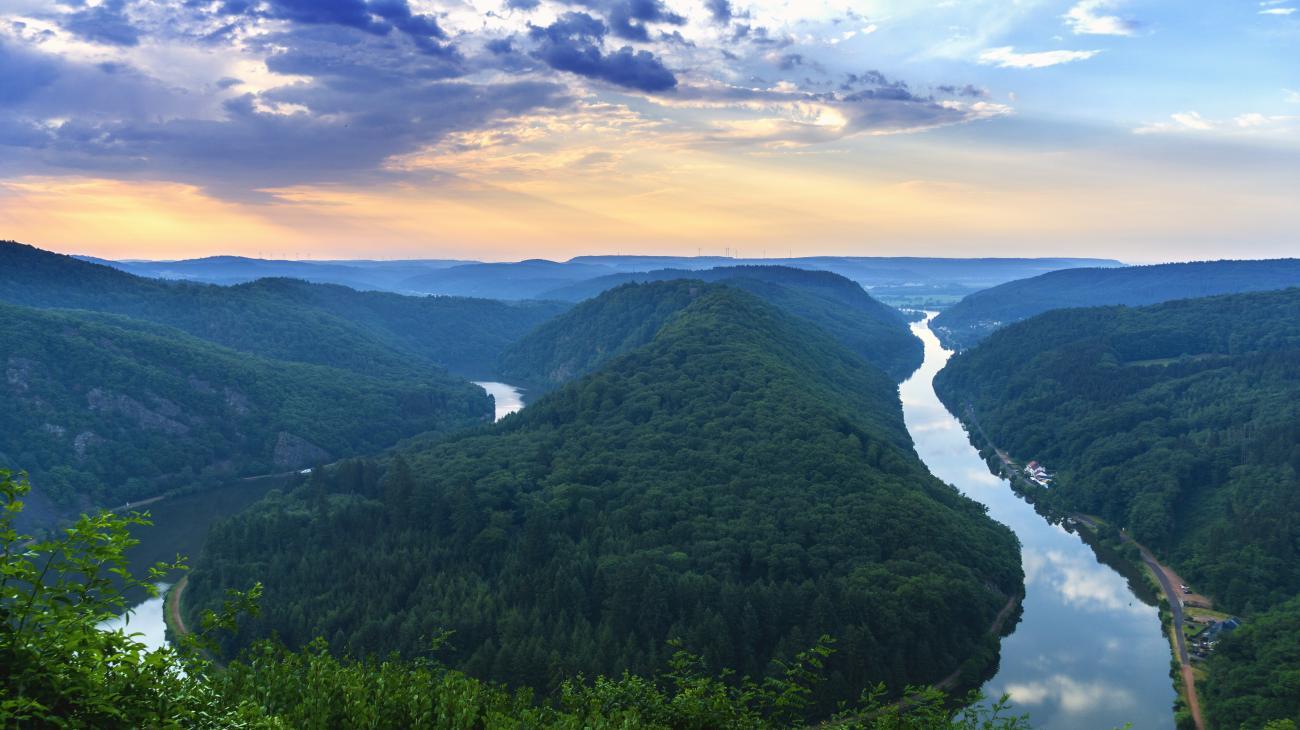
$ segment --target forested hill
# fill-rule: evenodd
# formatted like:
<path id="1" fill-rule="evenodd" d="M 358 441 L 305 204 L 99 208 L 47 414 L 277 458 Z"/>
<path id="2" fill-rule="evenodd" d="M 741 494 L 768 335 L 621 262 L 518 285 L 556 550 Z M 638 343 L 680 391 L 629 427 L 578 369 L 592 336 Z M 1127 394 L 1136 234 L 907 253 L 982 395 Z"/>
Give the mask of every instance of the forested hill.
<path id="1" fill-rule="evenodd" d="M 388 447 L 404 437 L 439 428 L 467 425 L 485 419 L 492 410 L 484 392 L 468 383 L 455 386 L 366 377 L 339 369 L 268 360 L 220 347 L 171 329 L 111 315 L 34 309 L 0 304 L 0 333 L 6 425 L 0 432 L 0 468 L 29 471 L 33 484 L 64 509 L 111 506 L 156 495 L 169 489 L 242 476 L 280 472 Z"/>
<path id="2" fill-rule="evenodd" d="M 870 683 L 934 682 L 964 664 L 975 674 L 996 657 L 995 616 L 1023 586 L 1016 540 L 977 505 L 930 475 L 909 446 L 894 382 L 825 335 L 746 293 L 725 287 L 654 285 L 644 290 L 691 301 L 644 346 L 617 357 L 493 427 L 399 454 L 379 480 L 367 465 L 349 462 L 216 528 L 185 592 L 191 616 L 215 603 L 224 589 L 263 581 L 262 618 L 243 627 L 236 644 L 275 632 L 293 645 L 323 635 L 334 648 L 360 654 L 394 650 L 418 656 L 441 629 L 452 630 L 450 660 L 476 675 L 552 691 L 560 677 L 663 667 L 674 636 L 705 656 L 709 666 L 760 675 L 825 633 L 839 639 L 822 698 L 853 699 Z"/>
<path id="3" fill-rule="evenodd" d="M 1150 307 L 1059 310 L 1007 327 L 973 349 L 956 356 L 935 381 L 938 391 L 952 411 L 969 417 L 967 404 L 991 441 L 1021 460 L 1038 459 L 1058 473 L 1054 488 L 1038 496 L 1055 507 L 1100 515 L 1155 549 L 1221 607 L 1256 621 L 1265 611 L 1300 592 L 1300 328 L 1300 289 L 1175 301 Z M 1292 665 L 1267 667 L 1264 650 L 1256 667 L 1218 670 L 1230 660 L 1217 661 L 1212 681 L 1242 670 L 1270 678 L 1255 697 L 1290 691 L 1289 717 L 1300 719 L 1300 693 L 1295 692 L 1300 656 L 1290 652 Z M 1260 713 L 1247 727 L 1260 727 L 1267 718 Z M 1254 700 L 1235 701 L 1236 714 Z M 1300 645 L 1300 631 L 1288 637 L 1292 646 Z M 1214 723 L 1219 727 L 1239 728 L 1235 721 Z"/>
<path id="4" fill-rule="evenodd" d="M 999 328 L 1053 309 L 1121 304 L 1135 306 L 1154 304 L 1172 300 L 1225 294 L 1275 290 L 1300 285 L 1300 258 L 1268 261 L 1217 261 L 1114 268 L 1093 268 L 1056 271 L 1032 278 L 1014 281 L 969 295 L 960 302 L 941 313 L 934 321 L 935 332 L 948 349 L 958 350 L 972 346 Z"/>
<path id="5" fill-rule="evenodd" d="M 308 283 L 292 279 L 265 279 L 231 288 L 237 295 L 278 300 L 287 306 L 300 305 L 309 306 L 344 320 L 374 334 L 388 345 L 416 354 L 457 374 L 478 379 L 494 378 L 497 361 L 505 349 L 541 324 L 570 309 L 570 304 L 553 301 L 504 301 L 442 296 L 415 297 L 373 291 L 363 292 L 337 285 Z"/>
<path id="6" fill-rule="evenodd" d="M 644 275 L 646 281 L 679 282 L 676 289 L 643 290 L 634 283 L 619 285 L 617 293 L 582 303 L 566 315 L 550 321 L 505 351 L 501 361 L 501 375 L 510 381 L 550 387 L 586 373 L 611 357 L 643 344 L 688 301 L 686 293 L 697 285 L 682 280 L 718 282 L 749 292 L 795 316 L 816 325 L 852 351 L 881 368 L 897 380 L 905 379 L 921 362 L 924 350 L 898 311 L 872 299 L 860 286 L 836 274 L 783 267 L 724 267 L 705 271 L 664 270 Z"/>
<path id="7" fill-rule="evenodd" d="M 25 306 L 71 308 L 113 313 L 167 325 L 228 347 L 273 358 L 345 368 L 362 374 L 455 383 L 442 369 L 473 377 L 489 376 L 503 347 L 568 307 L 560 304 L 504 303 L 487 300 L 400 296 L 283 279 L 262 281 L 231 287 L 147 279 L 104 266 L 10 242 L 0 242 L 0 300 Z"/>

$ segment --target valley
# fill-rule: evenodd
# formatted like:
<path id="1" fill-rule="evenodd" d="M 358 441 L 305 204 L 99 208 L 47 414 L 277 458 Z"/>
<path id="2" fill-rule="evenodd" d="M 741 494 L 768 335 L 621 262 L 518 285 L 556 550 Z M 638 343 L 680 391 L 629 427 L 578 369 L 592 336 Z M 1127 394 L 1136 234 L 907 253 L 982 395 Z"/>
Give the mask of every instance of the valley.
<path id="1" fill-rule="evenodd" d="M 106 504 L 122 515 L 145 509 L 153 526 L 135 525 L 123 577 L 185 553 L 193 568 L 152 575 L 152 584 L 126 582 L 125 604 L 96 623 L 104 634 L 135 633 L 150 651 L 167 651 L 166 626 L 186 627 L 207 656 L 229 657 L 233 682 L 257 651 L 294 657 L 420 657 L 434 640 L 439 658 L 482 692 L 536 693 L 544 708 L 587 672 L 642 682 L 686 651 L 711 672 L 767 678 L 788 661 L 813 662 L 817 675 L 790 721 L 878 718 L 870 697 L 845 716 L 832 713 L 872 685 L 917 711 L 974 689 L 985 695 L 964 713 L 1004 717 L 1003 696 L 1031 727 L 1216 727 L 1215 714 L 1262 712 L 1223 693 L 1230 673 L 1272 655 L 1290 618 L 1285 605 L 1261 613 L 1253 602 L 1287 591 L 1286 563 L 1252 562 L 1260 582 L 1224 583 L 1198 563 L 1206 529 L 1221 551 L 1234 550 L 1231 533 L 1169 506 L 1184 498 L 1203 509 L 1208 493 L 1170 478 L 1228 479 L 1233 490 L 1275 490 L 1254 471 L 1180 461 L 1169 452 L 1195 441 L 1214 447 L 1199 458 L 1280 463 L 1284 482 L 1295 457 L 1261 445 L 1286 443 L 1294 332 L 1295 290 L 1230 295 L 1137 308 L 1056 310 L 1007 327 L 956 356 L 941 343 L 937 314 L 893 311 L 834 273 L 785 268 L 733 267 L 590 284 L 598 294 L 573 306 L 458 302 L 451 309 L 282 281 L 192 292 L 220 305 L 193 308 L 189 328 L 252 353 L 129 316 L 54 308 L 51 297 L 175 317 L 148 302 L 180 290 L 23 249 L 7 250 L 38 276 L 57 283 L 64 265 L 104 278 L 96 293 L 16 286 L 7 296 L 43 306 L 0 305 L 12 341 L 6 385 L 19 401 L 19 423 L 69 423 L 97 434 L 100 451 L 128 456 L 131 443 L 193 461 L 149 480 L 133 478 L 128 457 L 103 462 L 126 488 L 81 492 L 64 466 L 35 473 L 41 499 L 61 506 Z M 326 357 L 259 332 L 206 329 L 249 295 L 263 304 L 292 292 L 294 316 L 350 331 L 348 351 Z M 1167 560 L 1247 620 L 1222 647 L 1187 649 L 1180 593 L 1157 560 Z M 456 346 L 420 342 L 421 329 L 443 339 L 481 316 L 535 316 L 547 318 L 524 335 L 470 337 Z M 1138 423 L 1148 444 L 1140 451 L 1086 438 L 1088 423 Z M 57 443 L 57 428 L 30 426 L 0 443 L 29 463 L 59 465 L 58 452 L 32 460 L 35 430 Z M 259 597 L 216 633 L 198 627 L 243 590 Z M 233 439 L 218 449 L 245 460 L 231 474 L 203 470 L 214 437 Z M 1129 493 L 1156 472 L 1167 512 Z M 472 383 L 436 364 L 451 351 L 476 353 L 456 367 L 486 378 Z M 1088 459 L 1099 459 L 1115 504 L 1099 502 Z M 1203 430 L 1179 437 L 1188 417 L 1165 421 L 1175 408 L 1198 408 Z M 1161 473 L 1117 461 L 1114 453 L 1180 464 Z M 466 393 L 465 407 L 443 396 L 388 395 L 384 388 Z M 388 378 L 367 379 L 364 363 L 373 349 Z M 1061 425 L 1083 397 L 1093 398 L 1084 419 Z M 249 426 L 223 427 L 231 407 Z M 258 439 L 245 433 L 292 418 Z M 1245 457 L 1226 449 L 1246 437 Z M 366 534 L 365 551 L 345 538 Z"/>

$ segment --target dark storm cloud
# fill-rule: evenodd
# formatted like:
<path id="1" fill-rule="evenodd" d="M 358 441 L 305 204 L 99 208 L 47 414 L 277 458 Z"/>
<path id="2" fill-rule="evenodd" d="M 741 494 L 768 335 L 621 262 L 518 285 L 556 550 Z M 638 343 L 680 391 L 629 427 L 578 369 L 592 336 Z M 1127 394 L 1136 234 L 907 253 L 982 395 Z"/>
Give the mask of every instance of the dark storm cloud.
<path id="1" fill-rule="evenodd" d="M 972 98 L 988 98 L 988 93 L 985 89 L 969 84 L 959 86 L 953 85 L 942 85 L 935 88 L 938 92 L 945 95 Z"/>
<path id="2" fill-rule="evenodd" d="M 610 30 L 602 20 L 583 12 L 569 12 L 547 26 L 531 26 L 529 36 L 536 44 L 535 55 L 552 68 L 607 82 L 615 85 L 646 92 L 661 92 L 677 87 L 677 78 L 653 53 L 625 46 L 609 53 L 602 51 L 602 42 Z"/>
<path id="3" fill-rule="evenodd" d="M 52 84 L 59 77 L 58 64 L 51 59 L 10 47 L 0 38 L 0 78 L 5 78 L 5 83 L 0 85 L 0 107 L 13 107 L 27 100 L 40 90 Z"/>
<path id="4" fill-rule="evenodd" d="M 803 80 L 805 91 L 771 90 L 772 83 L 752 78 L 751 89 L 699 81 L 700 69 L 684 85 L 656 52 L 692 54 L 693 41 L 678 30 L 686 21 L 660 0 L 549 0 L 548 6 L 566 11 L 550 23 L 503 36 L 468 31 L 450 35 L 432 15 L 415 12 L 408 0 L 180 0 L 168 4 L 141 0 L 107 0 L 97 5 L 63 3 L 41 18 L 59 26 L 57 33 L 16 25 L 0 43 L 0 174 L 73 174 L 192 183 L 225 198 L 256 199 L 262 189 L 389 178 L 392 159 L 436 145 L 451 133 L 485 128 L 517 115 L 567 108 L 575 102 L 557 71 L 637 93 L 662 94 L 703 106 L 769 110 L 806 102 L 834 106 L 849 122 L 844 131 L 927 127 L 964 119 L 960 104 L 944 105 L 874 71 L 845 76 L 842 83 Z M 71 34 L 112 46 L 143 42 L 148 32 L 164 43 L 194 43 L 216 54 L 226 50 L 298 80 L 258 91 L 259 81 L 214 75 L 189 88 L 163 82 L 131 65 L 126 54 L 82 62 L 44 51 L 51 36 Z M 794 42 L 745 23 L 728 2 L 707 3 L 714 20 L 727 19 L 736 42 L 718 50 L 744 71 L 745 63 L 778 65 L 801 74 L 821 70 L 814 56 L 780 52 Z M 947 97 L 976 97 L 974 87 L 934 86 Z M 538 0 L 508 0 L 509 10 L 525 13 L 539 8 Z"/>
<path id="5" fill-rule="evenodd" d="M 63 27 L 75 35 L 89 41 L 121 46 L 137 46 L 141 36 L 141 31 L 131 24 L 124 14 L 125 0 L 106 0 L 98 6 L 85 8 L 69 14 L 63 19 Z"/>
<path id="6" fill-rule="evenodd" d="M 730 0 L 706 0 L 706 7 L 715 23 L 722 25 L 726 25 L 730 23 L 734 16 L 734 12 Z"/>
<path id="7" fill-rule="evenodd" d="M 685 25 L 686 21 L 684 17 L 669 10 L 662 0 L 561 0 L 565 4 L 581 8 L 601 14 L 606 20 L 613 35 L 622 39 L 647 43 L 650 39 L 647 24 Z"/>
<path id="8" fill-rule="evenodd" d="M 385 160 L 434 144 L 451 132 L 480 128 L 499 119 L 546 108 L 565 108 L 572 100 L 558 83 L 522 80 L 475 84 L 456 80 L 457 70 L 443 59 L 403 51 L 397 39 L 323 24 L 260 37 L 258 42 L 282 50 L 267 57 L 268 67 L 309 77 L 309 81 L 234 97 L 207 110 L 194 109 L 195 95 L 158 82 L 125 64 L 114 64 L 110 73 L 100 65 L 72 62 L 31 47 L 0 45 L 0 77 L 20 82 L 0 84 L 0 175 L 63 172 L 192 183 L 224 198 L 257 199 L 257 189 L 382 178 Z M 217 86 L 228 89 L 239 82 L 222 80 Z M 338 33 L 361 33 L 340 40 Z"/>

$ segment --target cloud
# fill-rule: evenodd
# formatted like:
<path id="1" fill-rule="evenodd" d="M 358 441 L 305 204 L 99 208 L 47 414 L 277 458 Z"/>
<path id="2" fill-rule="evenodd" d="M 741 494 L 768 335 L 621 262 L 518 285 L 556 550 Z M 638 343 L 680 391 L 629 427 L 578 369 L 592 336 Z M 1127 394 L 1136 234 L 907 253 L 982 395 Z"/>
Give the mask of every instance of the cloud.
<path id="1" fill-rule="evenodd" d="M 1216 134 L 1235 135 L 1291 133 L 1300 130 L 1300 116 L 1288 115 L 1266 115 L 1258 113 L 1245 113 L 1227 120 L 1215 120 L 1206 118 L 1194 110 L 1170 115 L 1170 121 L 1147 124 L 1134 129 L 1135 134 Z"/>
<path id="2" fill-rule="evenodd" d="M 1069 714 L 1076 714 L 1101 706 L 1120 708 L 1136 706 L 1136 697 L 1132 691 L 1100 681 L 1086 682 L 1061 674 L 1057 674 L 1041 680 L 1008 684 L 1005 690 L 1012 702 L 1018 705 L 1038 706 L 1049 704 L 1058 705 Z"/>
<path id="3" fill-rule="evenodd" d="M 700 109 L 746 110 L 759 115 L 751 118 L 715 122 L 703 140 L 707 142 L 782 148 L 813 145 L 859 135 L 885 135 L 910 133 L 1008 115 L 1012 113 L 1011 107 L 982 101 L 939 100 L 913 92 L 905 82 L 891 80 L 878 71 L 871 70 L 847 75 L 836 91 L 828 93 L 809 93 L 792 87 L 754 88 L 733 85 L 681 86 L 671 97 L 660 100 L 667 105 Z"/>
<path id="4" fill-rule="evenodd" d="M 1093 58 L 1102 51 L 1096 50 L 1086 50 L 1082 51 L 1060 50 L 1022 53 L 1016 52 L 1013 46 L 987 49 L 980 54 L 979 63 L 985 65 L 994 65 L 1001 68 L 1017 68 L 1024 69 L 1049 67 Z"/>
<path id="5" fill-rule="evenodd" d="M 38 0 L 20 0 L 31 15 L 0 26 L 0 129 L 0 178 L 33 175 L 183 183 L 227 199 L 264 200 L 267 192 L 294 186 L 381 182 L 417 174 L 424 180 L 439 174 L 436 159 L 427 155 L 451 135 L 471 135 L 510 124 L 513 118 L 572 114 L 576 99 L 611 103 L 589 107 L 606 110 L 634 98 L 643 115 L 664 124 L 627 133 L 661 135 L 675 144 L 728 145 L 757 149 L 797 147 L 865 135 L 909 133 L 1011 114 L 974 84 L 952 83 L 916 88 L 872 70 L 847 75 L 825 51 L 850 28 L 873 28 L 862 15 L 840 11 L 803 25 L 791 10 L 741 9 L 731 0 L 505 0 L 506 12 L 480 12 L 473 3 L 446 4 L 435 13 L 428 2 L 407 0 L 111 0 L 51 6 Z M 402 162 L 420 157 L 419 170 Z M 750 17 L 761 12 L 769 27 Z"/>
<path id="6" fill-rule="evenodd" d="M 609 54 L 602 51 L 602 43 L 609 30 L 604 22 L 586 13 L 569 12 L 546 27 L 532 26 L 530 36 L 537 44 L 535 55 L 552 68 L 611 83 L 618 86 L 646 92 L 661 92 L 677 87 L 677 79 L 658 58 L 649 52 L 624 46 Z"/>
<path id="7" fill-rule="evenodd" d="M 613 35 L 626 40 L 649 42 L 650 36 L 647 28 L 647 24 L 666 24 L 678 26 L 685 25 L 686 21 L 685 17 L 670 10 L 662 0 L 560 0 L 565 4 L 601 13 L 606 20 Z"/>
<path id="8" fill-rule="evenodd" d="M 730 23 L 735 15 L 730 0 L 706 0 L 706 6 L 713 21 L 718 24 L 722 25 L 726 25 Z"/>
<path id="9" fill-rule="evenodd" d="M 1260 10 L 1259 14 L 1263 15 L 1288 16 L 1297 12 L 1297 9 L 1293 7 L 1272 7 Z"/>
<path id="10" fill-rule="evenodd" d="M 1138 615 L 1154 614 L 1154 610 L 1138 602 L 1133 602 L 1124 579 L 1113 571 L 1079 555 L 1055 550 L 1025 551 L 1022 556 L 1027 584 L 1043 585 L 1058 593 L 1066 604 L 1084 610 L 1094 612 L 1109 612 L 1125 610 Z"/>
<path id="11" fill-rule="evenodd" d="M 183 181 L 231 199 L 257 199 L 259 190 L 302 184 L 354 181 L 387 176 L 386 160 L 433 144 L 453 131 L 477 128 L 498 119 L 542 109 L 561 109 L 572 102 L 566 87 L 552 82 L 526 79 L 474 83 L 453 78 L 444 59 L 393 51 L 390 40 L 368 34 L 347 38 L 349 54 L 329 53 L 331 32 L 318 26 L 263 37 L 267 46 L 288 48 L 268 57 L 268 66 L 302 75 L 305 79 L 262 91 L 239 93 L 235 84 L 214 84 L 225 98 L 212 113 L 195 108 L 194 94 L 163 84 L 130 66 L 79 62 L 0 40 L 0 77 L 22 79 L 22 83 L 3 85 L 0 118 L 0 174 L 86 174 L 119 179 Z"/>
<path id="12" fill-rule="evenodd" d="M 126 17 L 124 12 L 125 0 L 106 0 L 99 5 L 85 8 L 69 14 L 63 21 L 63 27 L 75 35 L 89 41 L 120 46 L 138 46 L 141 33 Z"/>
<path id="13" fill-rule="evenodd" d="M 1106 13 L 1107 10 L 1118 4 L 1117 0 L 1081 0 L 1068 10 L 1064 17 L 1067 24 L 1075 34 L 1126 36 L 1134 35 L 1142 28 L 1138 22 Z"/>

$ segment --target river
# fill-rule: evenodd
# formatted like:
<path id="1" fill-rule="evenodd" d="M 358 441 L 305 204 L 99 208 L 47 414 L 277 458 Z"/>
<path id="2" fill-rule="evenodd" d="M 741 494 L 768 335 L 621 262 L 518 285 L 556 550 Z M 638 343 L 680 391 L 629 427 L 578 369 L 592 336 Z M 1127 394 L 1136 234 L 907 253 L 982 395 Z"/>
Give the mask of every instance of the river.
<path id="1" fill-rule="evenodd" d="M 130 572 L 136 576 L 145 576 L 149 567 L 160 562 L 173 562 L 178 555 L 187 557 L 191 563 L 197 558 L 212 524 L 219 520 L 233 515 L 254 503 L 272 489 L 283 484 L 283 477 L 263 477 L 246 480 L 204 491 L 167 498 L 143 507 L 140 511 L 149 513 L 153 525 L 132 527 L 130 534 L 140 542 L 127 554 Z M 166 644 L 162 593 L 152 599 L 140 592 L 128 592 L 129 620 L 122 616 L 100 623 L 101 628 L 114 629 L 125 628 L 128 633 L 140 634 L 137 639 L 152 649 Z M 166 577 L 166 582 L 157 584 L 162 592 L 183 574 L 178 572 Z"/>
<path id="2" fill-rule="evenodd" d="M 1026 583 L 1023 617 L 1011 635 L 1002 641 L 1000 668 L 982 689 L 992 699 L 1009 693 L 1018 713 L 1028 713 L 1034 727 L 1050 730 L 1104 730 L 1130 723 L 1136 730 L 1172 729 L 1175 694 L 1169 672 L 1172 654 L 1155 607 L 1140 599 L 1123 576 L 1100 561 L 1079 536 L 1047 521 L 1012 491 L 1008 483 L 991 473 L 959 423 L 938 399 L 931 382 L 951 356 L 931 332 L 928 320 L 912 324 L 913 331 L 926 345 L 923 367 L 900 387 L 906 422 L 918 453 L 932 473 L 988 507 L 990 516 L 1012 529 L 1021 540 Z"/>
<path id="3" fill-rule="evenodd" d="M 165 499 L 142 508 L 151 514 L 153 526 L 132 528 L 132 535 L 141 542 L 128 554 L 132 575 L 143 576 L 149 567 L 161 561 L 173 561 L 177 555 L 187 556 L 192 562 L 198 555 L 211 525 L 218 520 L 231 516 L 249 506 L 284 481 L 278 478 L 270 477 L 244 481 L 207 491 Z M 151 648 L 160 647 L 166 643 L 162 595 L 151 599 L 141 593 L 130 595 L 129 622 L 123 615 L 102 623 L 101 627 L 108 629 L 126 628 L 129 633 L 138 633 L 140 641 Z M 521 389 L 503 383 L 481 382 L 476 384 L 485 389 L 495 399 L 495 421 L 522 409 L 524 405 Z M 159 583 L 160 588 L 165 591 L 169 583 Z M 171 575 L 168 580 L 175 581 L 180 575 Z"/>
<path id="4" fill-rule="evenodd" d="M 520 389 L 504 383 L 494 382 L 474 382 L 485 390 L 495 399 L 495 420 L 500 421 L 505 417 L 522 409 L 524 405 L 522 394 Z"/>

